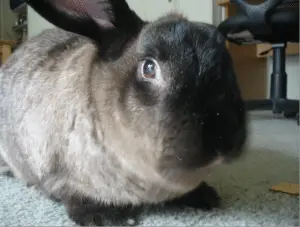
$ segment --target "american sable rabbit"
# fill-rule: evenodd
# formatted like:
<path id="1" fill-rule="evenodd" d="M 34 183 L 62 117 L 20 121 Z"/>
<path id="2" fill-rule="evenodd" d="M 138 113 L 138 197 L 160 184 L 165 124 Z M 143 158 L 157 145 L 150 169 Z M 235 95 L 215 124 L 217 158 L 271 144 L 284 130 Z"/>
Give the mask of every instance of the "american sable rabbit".
<path id="1" fill-rule="evenodd" d="M 247 131 L 245 110 L 234 72 L 231 58 L 225 46 L 225 41 L 215 27 L 209 24 L 190 21 L 182 15 L 175 13 L 166 14 L 152 22 L 144 21 L 131 9 L 125 0 L 26 0 L 37 13 L 58 27 L 43 32 L 20 46 L 0 69 L 0 160 L 2 172 L 9 171 L 16 177 L 31 185 L 35 186 L 48 195 L 65 205 L 69 215 L 77 224 L 114 225 L 136 224 L 140 207 L 146 204 L 170 203 L 199 208 L 210 208 L 219 205 L 219 198 L 215 190 L 202 180 L 215 162 L 224 163 L 235 160 L 243 154 Z"/>

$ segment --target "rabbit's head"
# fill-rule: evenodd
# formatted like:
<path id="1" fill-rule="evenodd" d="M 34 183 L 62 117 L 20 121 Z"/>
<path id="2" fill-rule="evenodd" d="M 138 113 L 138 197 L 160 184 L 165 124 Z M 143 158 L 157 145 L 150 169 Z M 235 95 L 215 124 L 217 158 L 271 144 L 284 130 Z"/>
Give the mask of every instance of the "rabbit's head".
<path id="1" fill-rule="evenodd" d="M 109 64 L 119 62 L 129 62 L 122 69 L 121 73 L 125 74 L 119 100 L 123 113 L 131 127 L 142 132 L 160 143 L 158 154 L 160 160 L 159 165 L 165 167 L 198 168 L 207 165 L 217 159 L 231 160 L 241 156 L 246 139 L 246 122 L 244 106 L 234 72 L 231 58 L 225 46 L 225 41 L 215 27 L 208 24 L 190 21 L 183 16 L 175 13 L 165 15 L 152 22 L 143 21 L 135 12 L 131 10 L 125 0 L 26 0 L 30 5 L 45 18 L 55 25 L 63 29 L 88 37 L 97 44 L 101 58 Z"/>

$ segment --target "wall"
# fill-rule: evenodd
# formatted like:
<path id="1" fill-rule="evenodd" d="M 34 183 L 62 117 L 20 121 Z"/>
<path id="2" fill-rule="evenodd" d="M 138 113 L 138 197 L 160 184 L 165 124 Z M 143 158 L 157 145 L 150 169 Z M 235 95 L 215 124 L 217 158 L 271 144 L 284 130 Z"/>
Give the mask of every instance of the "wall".
<path id="1" fill-rule="evenodd" d="M 183 13 L 191 20 L 204 22 L 209 23 L 213 23 L 213 5 L 215 1 L 216 0 L 177 0 L 177 10 L 181 11 Z"/>
<path id="2" fill-rule="evenodd" d="M 200 0 L 202 1 L 196 0 L 127 0 L 128 4 L 136 11 L 138 15 L 144 19 L 149 20 L 154 20 L 161 16 L 167 12 L 172 11 L 178 11 L 186 16 L 191 20 L 200 21 L 209 23 L 213 23 L 213 1 L 217 0 Z"/>
<path id="3" fill-rule="evenodd" d="M 0 0 L 0 39 L 3 40 L 11 40 L 16 38 L 17 37 L 15 33 L 13 32 L 12 28 L 14 25 L 17 18 L 16 14 L 13 13 L 10 9 L 9 0 Z"/>
<path id="4" fill-rule="evenodd" d="M 127 1 L 129 5 L 142 19 L 151 21 L 154 20 L 158 17 L 175 8 L 176 6 L 176 0 L 168 1 L 170 0 L 127 0 Z M 160 5 L 159 6 L 159 7 L 156 6 Z"/>
<path id="5" fill-rule="evenodd" d="M 29 38 L 38 34 L 45 29 L 54 27 L 55 26 L 44 19 L 38 14 L 30 7 L 29 6 L 27 11 L 28 23 L 28 36 Z"/>

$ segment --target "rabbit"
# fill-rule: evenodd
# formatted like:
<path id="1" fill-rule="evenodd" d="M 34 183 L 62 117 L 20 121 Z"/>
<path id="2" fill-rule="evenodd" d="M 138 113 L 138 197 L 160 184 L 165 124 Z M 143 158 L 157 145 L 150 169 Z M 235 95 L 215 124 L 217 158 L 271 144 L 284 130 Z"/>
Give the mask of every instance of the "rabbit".
<path id="1" fill-rule="evenodd" d="M 1 169 L 12 172 L 15 178 L 36 188 L 65 207 L 70 218 L 78 225 L 138 225 L 144 206 L 166 204 L 203 209 L 220 207 L 221 199 L 216 190 L 205 182 L 205 178 L 211 169 L 216 166 L 229 164 L 243 156 L 247 139 L 247 120 L 242 96 L 237 81 L 231 57 L 225 45 L 225 39 L 214 26 L 208 23 L 192 21 L 179 12 L 169 12 L 152 21 L 144 20 L 123 0 L 25 0 L 29 6 L 54 26 L 31 38 L 16 49 L 0 69 L 0 151 Z"/>

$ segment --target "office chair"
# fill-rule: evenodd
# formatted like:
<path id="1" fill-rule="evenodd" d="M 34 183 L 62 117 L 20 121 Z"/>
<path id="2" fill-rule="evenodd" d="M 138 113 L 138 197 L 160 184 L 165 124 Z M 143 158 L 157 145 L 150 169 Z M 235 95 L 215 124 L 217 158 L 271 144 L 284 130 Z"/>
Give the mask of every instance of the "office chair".
<path id="1" fill-rule="evenodd" d="M 288 42 L 299 42 L 299 0 L 267 0 L 260 4 L 255 5 L 247 3 L 245 0 L 231 0 L 233 4 L 236 4 L 238 12 L 235 16 L 229 18 L 219 24 L 218 28 L 222 34 L 226 37 L 228 41 L 239 45 L 263 43 L 269 43 L 272 45 L 273 57 L 273 70 L 271 76 L 270 98 L 261 100 L 245 100 L 247 110 L 272 110 L 273 114 L 282 114 L 288 118 L 297 116 L 298 122 L 299 125 L 299 100 L 293 100 L 287 99 L 287 74 L 285 69 L 286 67 L 286 46 Z"/>

